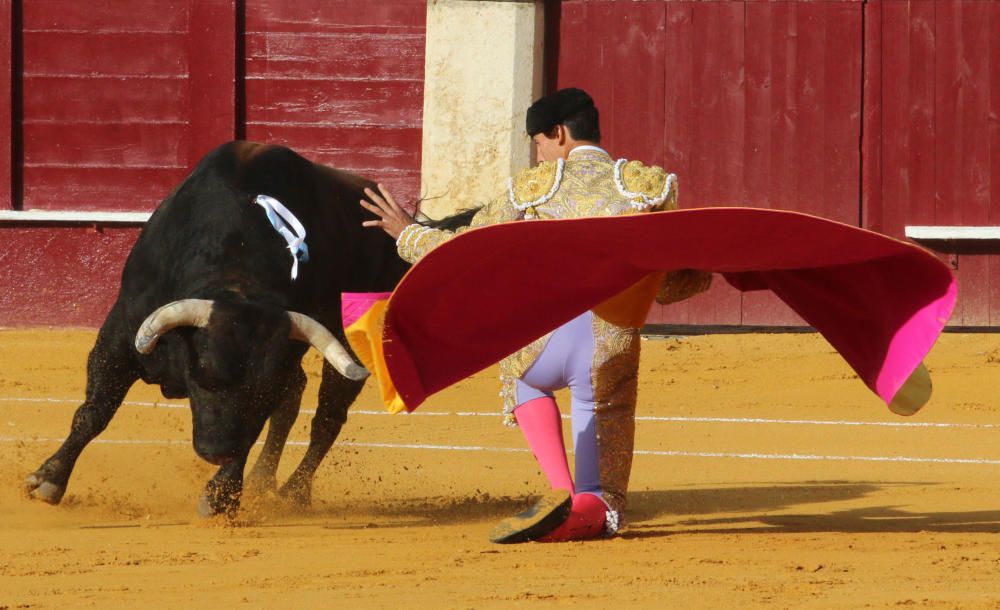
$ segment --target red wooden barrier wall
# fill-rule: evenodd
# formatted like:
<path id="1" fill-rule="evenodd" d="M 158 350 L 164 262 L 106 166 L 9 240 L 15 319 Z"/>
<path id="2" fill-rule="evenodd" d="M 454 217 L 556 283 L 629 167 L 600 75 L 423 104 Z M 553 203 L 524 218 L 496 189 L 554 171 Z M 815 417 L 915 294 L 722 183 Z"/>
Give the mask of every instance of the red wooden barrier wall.
<path id="1" fill-rule="evenodd" d="M 0 177 L 0 209 L 151 211 L 204 153 L 220 143 L 238 136 L 289 144 L 313 159 L 380 178 L 403 192 L 416 192 L 419 182 L 425 7 L 424 0 L 244 0 L 137 0 L 87 3 L 76 0 L 0 0 L 0 118 L 14 129 L 0 131 Z M 115 296 L 121 267 L 140 229 L 32 225 L 0 222 L 0 325 L 99 325 Z"/>
<path id="2" fill-rule="evenodd" d="M 558 86 L 578 85 L 594 92 L 604 113 L 606 144 L 614 154 L 662 164 L 680 175 L 683 206 L 736 204 L 799 209 L 901 236 L 905 224 L 998 224 L 993 208 L 1000 192 L 1000 52 L 1000 3 L 970 0 L 828 1 L 563 0 L 558 6 L 558 61 L 548 70 Z M 206 149 L 235 135 L 290 144 L 315 159 L 381 178 L 405 192 L 416 192 L 419 166 L 425 2 L 421 0 L 138 0 L 86 3 L 73 0 L 0 0 L 0 118 L 14 128 L 0 131 L 0 209 L 150 210 Z M 123 258 L 139 230 L 6 224 L 0 226 L 0 324 L 96 325 L 113 299 Z M 652 321 L 713 324 L 797 323 L 796 317 L 765 295 L 741 295 L 721 285 L 689 304 L 660 309 Z M 1000 258 L 964 257 L 957 261 L 961 292 L 955 324 L 1000 324 Z"/>
<path id="3" fill-rule="evenodd" d="M 398 192 L 417 193 L 419 184 L 423 94 L 425 2 L 409 0 L 295 0 L 258 0 L 247 3 L 246 28 L 246 129 L 247 139 L 287 144 L 313 160 L 377 178 Z"/>
<path id="4" fill-rule="evenodd" d="M 796 209 L 855 224 L 859 222 L 862 4 L 853 0 L 823 2 L 663 1 L 636 2 L 567 0 L 561 3 L 558 86 L 580 86 L 593 94 L 602 112 L 606 148 L 613 154 L 663 165 L 680 177 L 681 207 L 739 205 Z M 768 293 L 741 294 L 719 281 L 711 291 L 693 300 L 654 311 L 652 322 L 715 324 L 801 324 L 801 320 Z"/>
<path id="5" fill-rule="evenodd" d="M 905 225 L 1000 225 L 1000 2 L 914 0 L 906 2 L 883 2 L 866 5 L 865 146 L 864 222 L 866 227 L 900 237 Z M 960 298 L 951 324 L 1000 326 L 1000 256 L 962 256 L 956 258 Z"/>

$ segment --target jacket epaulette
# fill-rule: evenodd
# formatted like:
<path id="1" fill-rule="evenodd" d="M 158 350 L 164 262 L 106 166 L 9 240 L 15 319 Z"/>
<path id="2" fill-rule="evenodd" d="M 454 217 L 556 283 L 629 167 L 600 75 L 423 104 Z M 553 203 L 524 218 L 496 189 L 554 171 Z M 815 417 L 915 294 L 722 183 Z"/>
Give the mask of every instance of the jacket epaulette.
<path id="1" fill-rule="evenodd" d="M 629 161 L 625 159 L 620 159 L 615 163 L 614 174 L 615 183 L 620 194 L 630 200 L 632 206 L 640 210 L 660 205 L 671 196 L 675 205 L 669 207 L 676 207 L 676 185 L 677 179 L 675 175 L 667 172 L 659 166 L 645 166 L 641 161 Z"/>
<path id="2" fill-rule="evenodd" d="M 524 211 L 532 207 L 540 205 L 550 200 L 557 192 L 563 178 L 564 162 L 561 158 L 554 162 L 549 161 L 540 163 L 535 167 L 523 170 L 509 180 L 508 195 L 511 204 L 519 211 Z"/>

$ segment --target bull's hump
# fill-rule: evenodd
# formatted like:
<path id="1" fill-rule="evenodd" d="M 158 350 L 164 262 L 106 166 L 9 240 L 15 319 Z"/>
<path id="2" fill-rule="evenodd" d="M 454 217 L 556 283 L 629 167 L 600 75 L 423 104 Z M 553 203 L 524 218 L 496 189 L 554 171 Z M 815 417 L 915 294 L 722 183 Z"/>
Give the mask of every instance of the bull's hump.
<path id="1" fill-rule="evenodd" d="M 246 141 L 239 141 L 235 143 L 234 151 L 238 161 L 242 165 L 248 163 L 263 153 L 273 148 L 273 145 Z"/>

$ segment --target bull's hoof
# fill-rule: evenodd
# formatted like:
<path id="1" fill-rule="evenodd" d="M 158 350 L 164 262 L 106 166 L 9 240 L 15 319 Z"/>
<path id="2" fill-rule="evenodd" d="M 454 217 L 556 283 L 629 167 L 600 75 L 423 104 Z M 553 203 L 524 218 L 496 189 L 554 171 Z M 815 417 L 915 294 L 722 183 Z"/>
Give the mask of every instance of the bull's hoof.
<path id="1" fill-rule="evenodd" d="M 45 479 L 43 472 L 38 471 L 27 476 L 24 482 L 26 492 L 29 498 L 43 501 L 53 505 L 59 504 L 66 490 L 65 485 L 60 485 L 52 482 Z"/>
<path id="2" fill-rule="evenodd" d="M 283 485 L 279 492 L 279 496 L 283 498 L 287 501 L 301 508 L 308 508 L 311 504 L 311 486 L 307 484 L 297 484 L 290 480 Z"/>
<path id="3" fill-rule="evenodd" d="M 215 485 L 210 482 L 198 500 L 197 511 L 200 517 L 207 518 L 219 516 L 225 516 L 229 518 L 235 518 L 240 506 L 240 492 L 237 488 L 228 490 Z"/>

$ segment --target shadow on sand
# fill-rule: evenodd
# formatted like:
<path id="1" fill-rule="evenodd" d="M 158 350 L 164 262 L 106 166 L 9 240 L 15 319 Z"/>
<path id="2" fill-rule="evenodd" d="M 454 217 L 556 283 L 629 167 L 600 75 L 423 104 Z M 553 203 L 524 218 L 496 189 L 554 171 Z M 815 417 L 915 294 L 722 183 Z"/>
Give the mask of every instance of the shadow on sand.
<path id="1" fill-rule="evenodd" d="M 831 512 L 825 508 L 810 513 L 807 506 L 854 500 L 893 488 L 934 485 L 929 483 L 819 481 L 776 485 L 766 484 L 713 488 L 697 488 L 631 492 L 627 529 L 622 533 L 625 538 L 648 538 L 672 535 L 743 533 L 755 534 L 819 532 L 911 532 L 1000 533 L 1000 510 L 919 513 L 905 511 L 896 506 L 872 506 Z M 501 519 L 527 508 L 535 498 L 530 495 L 496 497 L 485 494 L 476 494 L 463 497 L 448 496 L 417 498 L 390 502 L 370 500 L 322 502 L 300 512 L 290 510 L 262 527 L 273 527 L 324 523 L 323 527 L 333 529 L 417 527 L 479 523 Z"/>

